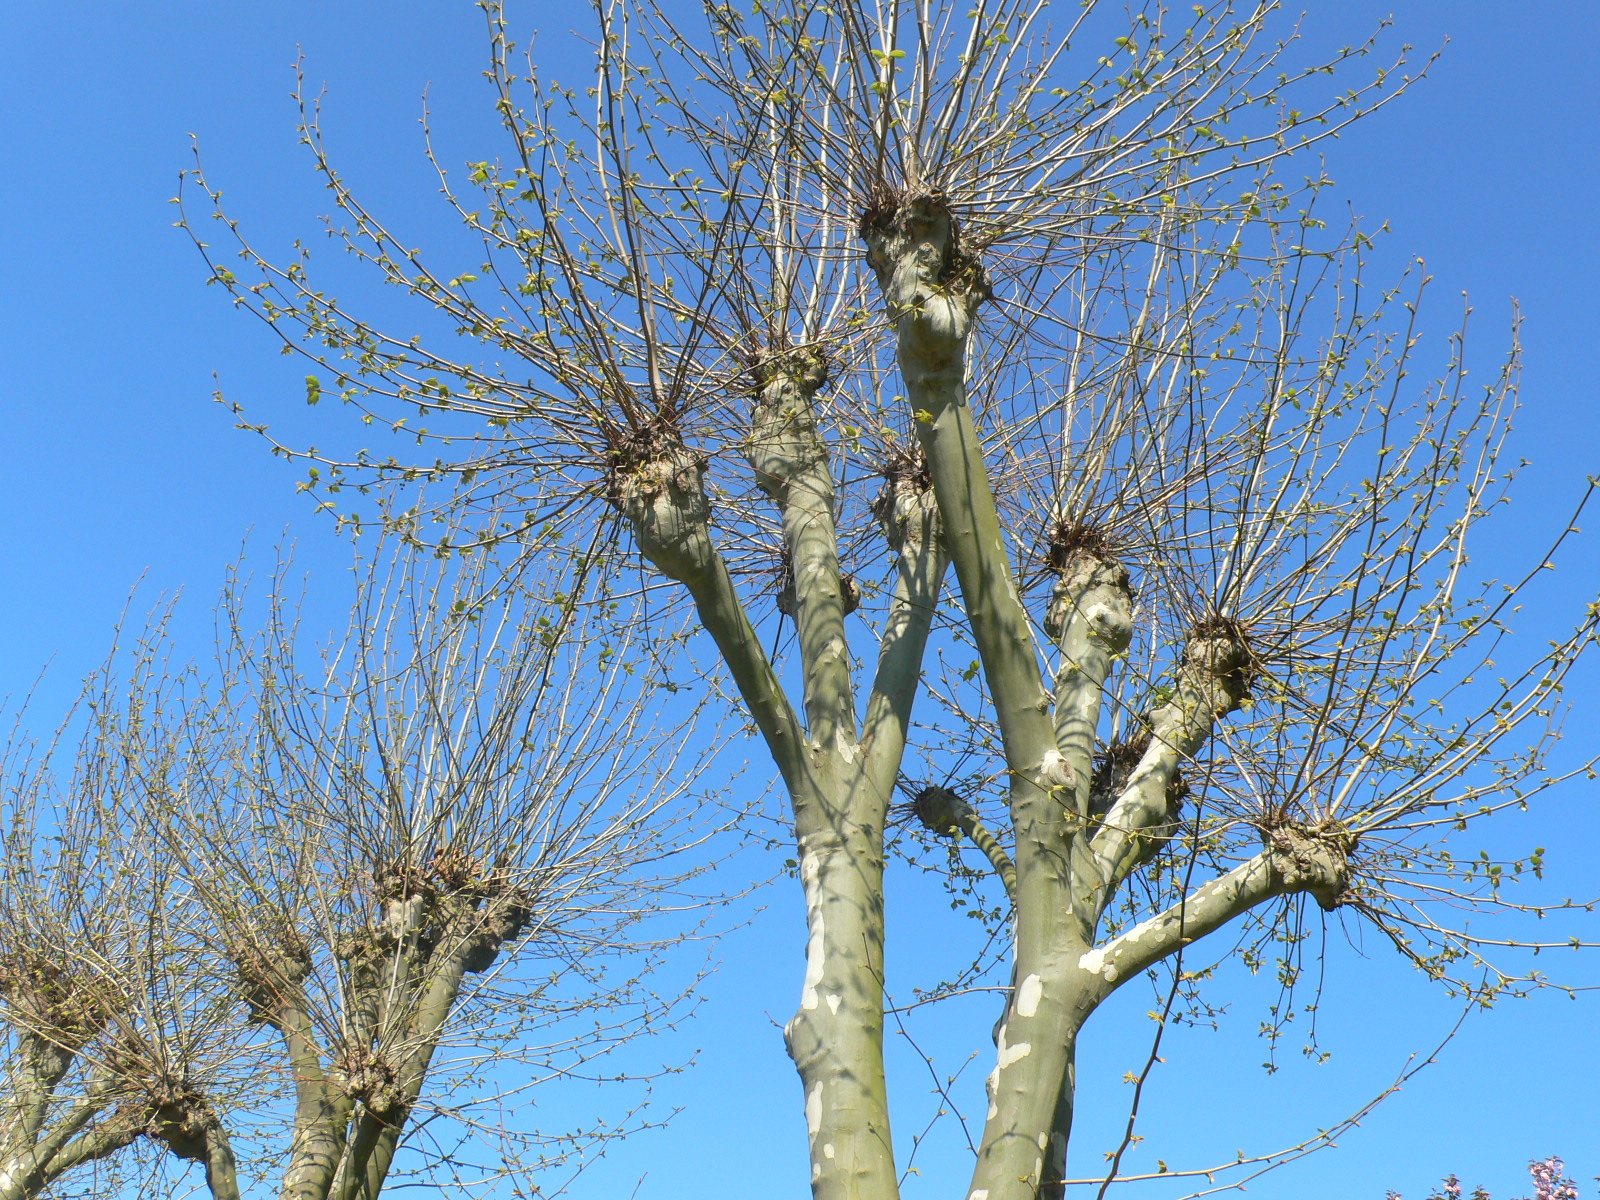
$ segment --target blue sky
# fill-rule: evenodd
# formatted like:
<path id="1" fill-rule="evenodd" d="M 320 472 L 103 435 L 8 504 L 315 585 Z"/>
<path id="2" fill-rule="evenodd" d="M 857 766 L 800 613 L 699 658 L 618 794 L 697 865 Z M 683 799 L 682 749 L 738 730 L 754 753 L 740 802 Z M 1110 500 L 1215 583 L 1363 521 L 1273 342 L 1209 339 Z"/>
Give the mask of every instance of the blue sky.
<path id="1" fill-rule="evenodd" d="M 494 153 L 481 71 L 481 18 L 468 2 L 83 3 L 11 0 L 0 11 L 0 320 L 8 468 L 0 512 L 0 556 L 13 582 L 0 592 L 0 695 L 21 696 L 50 661 L 35 711 L 52 715 L 105 650 L 113 624 L 139 579 L 142 600 L 181 589 L 191 597 L 183 627 L 201 650 L 206 604 L 248 532 L 263 546 L 291 528 L 312 573 L 338 573 L 347 556 L 292 488 L 294 476 L 209 400 L 215 386 L 291 433 L 315 434 L 302 405 L 304 370 L 204 283 L 204 269 L 167 205 L 198 134 L 212 179 L 265 248 L 313 234 L 327 201 L 295 139 L 291 67 L 300 46 L 312 81 L 327 81 L 327 135 L 349 178 L 401 226 L 450 237 L 420 145 L 421 94 L 429 92 L 446 158 L 460 162 Z M 1329 149 L 1329 168 L 1353 210 L 1392 229 L 1383 249 L 1396 269 L 1415 253 L 1435 277 L 1426 329 L 1439 347 L 1471 293 L 1476 360 L 1486 369 L 1504 348 L 1513 297 L 1520 301 L 1527 362 L 1516 451 L 1531 461 L 1514 506 L 1481 557 L 1486 575 L 1511 568 L 1528 532 L 1560 518 L 1587 473 L 1600 472 L 1600 290 L 1600 138 L 1599 3 L 1401 3 L 1393 8 L 1399 36 L 1426 51 L 1452 40 L 1428 82 Z M 1473 1018 L 1445 1055 L 1333 1150 L 1256 1183 L 1253 1196 L 1378 1197 L 1390 1186 L 1417 1200 L 1448 1169 L 1507 1197 L 1526 1190 L 1525 1159 L 1562 1151 L 1581 1178 L 1600 1174 L 1599 995 L 1542 996 Z M 700 1046 L 699 1069 L 666 1085 L 661 1100 L 686 1109 L 669 1130 L 621 1147 L 579 1194 L 620 1195 L 648 1168 L 640 1197 L 805 1195 L 799 1092 L 776 1033 L 797 988 L 803 933 L 795 896 L 776 889 L 751 927 L 729 938 L 704 1016 L 661 1056 Z M 1341 951 L 1325 1005 L 1334 1062 L 1263 1077 L 1251 1016 L 1223 1033 L 1174 1039 L 1145 1131 L 1154 1152 L 1177 1165 L 1290 1143 L 1388 1081 L 1413 1050 L 1429 1048 L 1454 1018 L 1440 997 L 1370 943 L 1367 960 Z M 1563 894 L 1600 894 L 1595 784 L 1578 784 L 1499 830 L 1506 846 L 1551 846 L 1550 870 Z M 1142 1053 L 1146 1026 L 1136 1011 L 1105 1014 L 1080 1071 L 1079 1167 L 1126 1105 L 1118 1078 Z M 1600 579 L 1593 535 L 1573 546 L 1525 621 L 1531 633 L 1556 632 Z M 1392 8 L 1360 0 L 1324 0 L 1305 22 L 1308 41 L 1349 42 Z M 893 909 L 907 933 L 891 953 L 910 955 L 948 935 L 908 881 Z M 513 7 L 514 20 L 544 29 L 549 62 L 587 10 L 562 0 Z M 930 1149 L 911 1197 L 958 1194 L 959 1155 Z M 1593 739 L 1600 688 L 1592 668 L 1572 691 L 1574 741 Z M 926 1099 L 916 1063 L 896 1050 L 906 1137 Z M 970 1013 L 982 1047 L 993 1014 Z"/>

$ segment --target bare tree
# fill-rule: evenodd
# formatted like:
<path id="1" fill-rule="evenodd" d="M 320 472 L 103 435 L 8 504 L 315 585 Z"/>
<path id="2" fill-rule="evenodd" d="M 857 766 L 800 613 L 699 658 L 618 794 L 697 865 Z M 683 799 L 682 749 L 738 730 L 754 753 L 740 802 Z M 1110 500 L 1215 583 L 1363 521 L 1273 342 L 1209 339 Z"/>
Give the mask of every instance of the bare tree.
<path id="1" fill-rule="evenodd" d="M 1354 86 L 1328 84 L 1378 53 L 1379 40 L 1319 57 L 1276 32 L 1275 4 L 1074 6 L 1061 27 L 1037 1 L 707 4 L 692 29 L 678 7 L 620 0 L 595 5 L 595 75 L 570 88 L 517 61 L 500 5 L 489 0 L 490 84 L 509 139 L 504 161 L 474 163 L 462 188 L 435 157 L 446 197 L 483 247 L 481 263 L 440 269 L 359 199 L 326 156 L 316 112 L 304 108 L 303 133 L 338 207 L 332 239 L 483 348 L 452 357 L 410 330 L 383 332 L 313 285 L 309 252 L 278 266 L 215 207 L 230 257 L 185 216 L 220 285 L 318 364 L 307 399 L 338 398 L 422 450 L 315 456 L 308 482 L 338 512 L 341 490 L 426 480 L 455 483 L 458 512 L 511 495 L 525 522 L 481 525 L 482 541 L 625 526 L 645 572 L 688 596 L 790 796 L 807 912 L 808 960 L 787 1043 L 802 1081 L 815 1195 L 829 1200 L 898 1195 L 884 1066 L 884 865 L 897 783 L 931 832 L 968 838 L 985 857 L 1013 956 L 969 1200 L 1062 1195 L 1083 1021 L 1129 980 L 1167 971 L 1168 1014 L 1201 986 L 1189 947 L 1228 927 L 1251 963 L 1282 944 L 1292 982 L 1306 903 L 1377 927 L 1428 974 L 1487 995 L 1516 982 L 1459 923 L 1459 911 L 1501 905 L 1502 863 L 1465 870 L 1450 856 L 1448 834 L 1548 787 L 1562 680 L 1594 638 L 1595 613 L 1519 668 L 1496 666 L 1520 585 L 1477 588 L 1468 577 L 1468 536 L 1507 494 L 1505 439 L 1518 385 L 1514 351 L 1485 386 L 1469 385 L 1459 334 L 1430 382 L 1418 381 L 1417 278 L 1378 288 L 1365 280 L 1368 234 L 1327 228 L 1314 146 L 1405 90 L 1404 53 Z M 924 681 L 941 704 L 919 733 L 911 706 Z M 951 670 L 924 679 L 930 643 Z"/>
<path id="2" fill-rule="evenodd" d="M 72 786 L 53 798 L 48 754 L 13 771 L 5 992 L 11 1048 L 6 1196 L 63 1195 L 75 1168 L 127 1148 L 143 1157 L 147 1194 L 174 1157 L 202 1165 L 211 1195 L 236 1198 L 273 1179 L 284 1198 L 370 1200 L 395 1178 L 485 1185 L 498 1177 L 538 1175 L 552 1192 L 604 1142 L 650 1121 L 638 1086 L 616 1120 L 577 1129 L 506 1118 L 526 1097 L 660 1073 L 606 1060 L 634 1037 L 673 1024 L 691 999 L 698 969 L 680 961 L 658 985 L 662 954 L 699 925 L 707 898 L 694 887 L 717 806 L 691 794 L 699 745 L 659 713 L 652 680 L 625 639 L 589 627 L 593 578 L 562 554 L 540 560 L 532 593 L 499 582 L 491 562 L 382 551 L 365 563 L 349 622 L 307 667 L 309 643 L 280 572 L 258 631 L 242 584 L 231 587 L 219 612 L 222 641 L 213 678 L 169 670 L 160 638 L 141 641 L 126 688 L 97 687 Z"/>
<path id="3" fill-rule="evenodd" d="M 123 1173 L 128 1149 L 145 1139 L 202 1161 L 220 1148 L 209 1135 L 213 1104 L 232 1104 L 249 1072 L 234 1038 L 229 990 L 207 966 L 203 943 L 185 917 L 192 895 L 178 866 L 153 839 L 148 822 L 123 820 L 156 797 L 178 794 L 194 763 L 184 713 L 195 679 L 166 658 L 165 612 L 86 685 L 79 705 L 82 728 L 65 781 L 53 769 L 62 735 L 40 747 L 16 731 L 5 763 L 5 859 L 0 881 L 0 985 L 6 1057 L 0 1194 L 11 1200 L 43 1194 L 66 1195 L 78 1180 L 102 1196 Z"/>

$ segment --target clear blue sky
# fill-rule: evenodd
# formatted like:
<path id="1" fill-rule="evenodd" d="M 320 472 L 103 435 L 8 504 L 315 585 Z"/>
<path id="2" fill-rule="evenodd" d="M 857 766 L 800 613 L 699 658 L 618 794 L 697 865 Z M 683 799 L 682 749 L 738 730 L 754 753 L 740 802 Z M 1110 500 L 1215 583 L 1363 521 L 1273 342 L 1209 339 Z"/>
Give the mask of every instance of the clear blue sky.
<path id="1" fill-rule="evenodd" d="M 451 237 L 420 151 L 421 93 L 429 87 L 447 160 L 494 154 L 483 84 L 481 18 L 466 0 L 278 0 L 272 4 L 10 0 L 0 10 L 0 340 L 7 462 L 0 502 L 0 560 L 10 567 L 0 598 L 0 695 L 20 696 L 52 659 L 37 711 L 51 714 L 101 655 L 131 587 L 191 593 L 186 627 L 200 650 L 205 606 L 248 529 L 263 543 L 292 526 L 312 571 L 337 572 L 345 556 L 292 490 L 293 475 L 209 401 L 215 371 L 228 395 L 290 430 L 306 431 L 301 364 L 279 357 L 265 332 L 203 285 L 204 270 L 167 206 L 195 132 L 235 214 L 271 249 L 314 231 L 327 202 L 296 142 L 289 92 L 297 45 L 306 51 L 310 78 L 328 83 L 327 134 L 348 178 L 417 237 Z M 1391 227 L 1386 254 L 1423 256 L 1437 279 L 1426 325 L 1438 347 L 1471 292 L 1478 362 L 1486 368 L 1502 349 L 1513 295 L 1521 301 L 1527 362 L 1517 450 L 1532 462 L 1515 508 L 1481 562 L 1512 564 L 1523 531 L 1558 516 L 1586 473 L 1600 472 L 1600 236 L 1600 2 L 1442 3 L 1417 1 L 1394 8 L 1400 36 L 1426 50 L 1453 39 L 1430 80 L 1329 151 L 1330 169 L 1354 210 Z M 1398 1188 L 1415 1200 L 1447 1169 L 1492 1187 L 1497 1200 L 1526 1191 L 1526 1157 L 1563 1151 L 1581 1178 L 1600 1174 L 1600 996 L 1515 1001 L 1472 1021 L 1444 1058 L 1333 1150 L 1253 1185 L 1251 1195 L 1347 1200 Z M 795 896 L 773 890 L 767 911 L 723 948 L 726 966 L 686 1044 L 704 1048 L 697 1072 L 667 1085 L 661 1099 L 687 1109 L 669 1130 L 621 1147 L 580 1195 L 628 1195 L 631 1177 L 650 1171 L 640 1197 L 806 1195 L 799 1093 L 775 1027 L 792 1008 L 804 939 Z M 1248 1000 L 1227 1032 L 1174 1039 L 1145 1132 L 1154 1153 L 1178 1165 L 1291 1142 L 1379 1085 L 1451 1022 L 1444 1002 L 1370 940 L 1368 960 L 1341 952 L 1325 1005 L 1334 1062 L 1264 1078 Z M 1506 846 L 1551 846 L 1550 870 L 1566 894 L 1600 894 L 1595 784 L 1575 786 L 1500 831 Z M 1080 1072 L 1079 1169 L 1118 1120 L 1127 1093 L 1117 1081 L 1142 1053 L 1145 1024 L 1138 1014 L 1103 1014 Z M 1600 543 L 1590 534 L 1570 552 L 1526 624 L 1554 630 L 1600 582 Z M 1364 0 L 1323 0 L 1306 24 L 1312 42 L 1350 41 L 1391 8 Z M 913 955 L 945 936 L 906 884 L 895 907 L 899 955 Z M 587 11 L 569 0 L 515 5 L 514 19 L 543 29 L 550 52 Z M 930 1151 L 911 1196 L 959 1195 L 959 1155 Z M 899 1056 L 902 1139 L 927 1105 L 919 1067 Z M 1574 738 L 1592 745 L 1600 695 L 1593 669 L 1575 690 Z M 992 1012 L 973 1013 L 983 1048 Z"/>

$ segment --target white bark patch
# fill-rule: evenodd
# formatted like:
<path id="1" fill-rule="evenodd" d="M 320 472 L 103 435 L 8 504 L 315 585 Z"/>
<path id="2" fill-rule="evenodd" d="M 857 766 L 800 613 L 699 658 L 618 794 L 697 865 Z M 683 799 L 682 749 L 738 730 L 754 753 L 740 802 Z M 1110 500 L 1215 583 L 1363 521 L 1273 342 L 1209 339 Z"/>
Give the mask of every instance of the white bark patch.
<path id="1" fill-rule="evenodd" d="M 1079 965 L 1084 970 L 1101 975 L 1108 982 L 1115 982 L 1118 976 L 1118 970 L 1115 964 L 1106 961 L 1107 951 L 1115 948 L 1118 943 L 1112 943 L 1107 946 L 1093 949 L 1080 956 Z"/>
<path id="2" fill-rule="evenodd" d="M 805 893 L 809 933 L 807 948 L 807 961 L 800 1006 L 807 1011 L 814 1010 L 818 1007 L 817 987 L 825 974 L 825 925 L 823 916 L 820 883 L 821 863 L 814 851 L 807 850 L 802 852 L 801 873 Z"/>
<path id="3" fill-rule="evenodd" d="M 968 1200 L 988 1200 L 989 1193 L 987 1189 L 976 1189 L 970 1195 Z"/>
<path id="4" fill-rule="evenodd" d="M 986 1078 L 986 1090 L 989 1100 L 989 1104 L 986 1119 L 992 1120 L 998 1115 L 997 1096 L 999 1069 L 995 1068 Z"/>
<path id="5" fill-rule="evenodd" d="M 1016 1012 L 1019 1017 L 1030 1018 L 1035 1015 L 1043 993 L 1043 985 L 1040 976 L 1036 974 L 1030 974 L 1023 981 L 1018 990 L 1016 1004 Z"/>
<path id="6" fill-rule="evenodd" d="M 1031 1043 L 1023 1042 L 1008 1046 L 1006 1039 L 1006 1030 L 1002 1028 L 998 1041 L 998 1069 L 1002 1070 L 1026 1057 L 1031 1051 Z"/>
<path id="7" fill-rule="evenodd" d="M 818 1082 L 812 1088 L 806 1097 L 805 1108 L 807 1123 L 809 1132 L 813 1137 L 820 1131 L 822 1116 L 822 1083 Z"/>
<path id="8" fill-rule="evenodd" d="M 823 1145 L 823 1151 L 824 1157 L 830 1160 L 835 1159 L 835 1147 L 830 1143 Z"/>
<path id="9" fill-rule="evenodd" d="M 1059 750 L 1051 748 L 1044 754 L 1039 769 L 1040 781 L 1045 787 L 1068 786 L 1074 782 L 1074 772 Z"/>
<path id="10" fill-rule="evenodd" d="M 837 994 L 827 994 L 826 1000 L 831 1014 L 837 1015 L 841 1002 L 841 996 Z"/>
<path id="11" fill-rule="evenodd" d="M 999 1061 L 1001 1069 L 1008 1067 L 1028 1056 L 1031 1051 L 1031 1043 L 1023 1042 L 1015 1045 L 1006 1047 L 1002 1050 Z"/>
<path id="12" fill-rule="evenodd" d="M 1037 1144 L 1042 1151 L 1047 1147 L 1049 1139 L 1048 1135 L 1044 1132 L 1040 1132 L 1037 1136 Z"/>
<path id="13" fill-rule="evenodd" d="M 824 976 L 825 946 L 825 933 L 823 919 L 819 912 L 813 921 L 807 947 L 807 962 L 800 1006 L 806 1010 L 815 1010 L 818 1006 L 817 986 Z"/>

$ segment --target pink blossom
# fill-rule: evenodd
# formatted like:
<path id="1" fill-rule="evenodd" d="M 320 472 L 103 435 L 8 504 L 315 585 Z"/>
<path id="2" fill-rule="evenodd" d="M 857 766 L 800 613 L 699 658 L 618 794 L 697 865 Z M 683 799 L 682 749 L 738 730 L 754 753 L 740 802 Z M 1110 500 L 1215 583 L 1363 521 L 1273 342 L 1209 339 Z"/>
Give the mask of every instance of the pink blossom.
<path id="1" fill-rule="evenodd" d="M 1530 1200 L 1578 1200 L 1579 1193 L 1573 1181 L 1566 1177 L 1564 1162 L 1558 1157 L 1551 1157 L 1546 1160 L 1530 1162 L 1529 1171 L 1535 1183 L 1535 1196 Z"/>
<path id="2" fill-rule="evenodd" d="M 1529 1164 L 1529 1172 L 1535 1183 L 1535 1196 L 1515 1200 L 1579 1200 L 1580 1194 L 1573 1180 L 1566 1176 L 1564 1163 L 1561 1158 L 1553 1156 L 1542 1161 L 1535 1160 Z M 1461 1200 L 1463 1195 L 1462 1186 L 1457 1176 L 1449 1175 L 1442 1182 L 1442 1191 L 1433 1192 L 1426 1200 Z M 1474 1189 L 1469 1200 L 1491 1200 L 1489 1193 L 1480 1186 Z M 1404 1200 L 1398 1192 L 1387 1191 L 1385 1200 Z"/>

